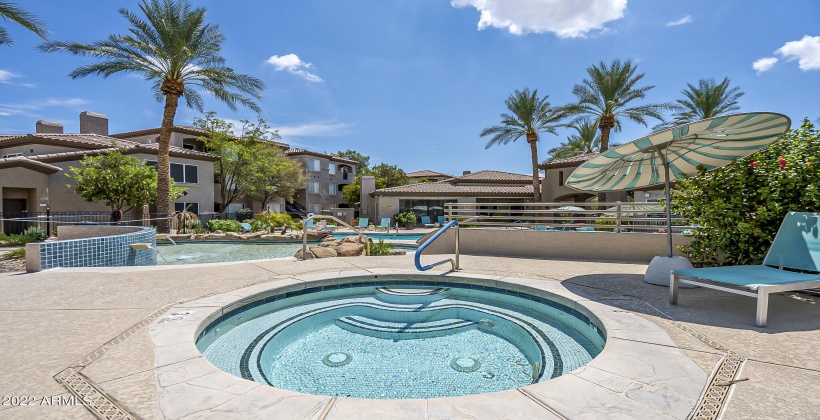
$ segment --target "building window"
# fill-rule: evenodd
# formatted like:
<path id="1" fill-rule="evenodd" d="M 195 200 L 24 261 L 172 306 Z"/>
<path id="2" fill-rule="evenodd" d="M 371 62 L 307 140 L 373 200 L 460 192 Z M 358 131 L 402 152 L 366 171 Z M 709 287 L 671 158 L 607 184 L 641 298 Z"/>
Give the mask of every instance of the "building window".
<path id="1" fill-rule="evenodd" d="M 308 170 L 313 171 L 320 171 L 320 161 L 317 159 L 308 159 Z"/>
<path id="2" fill-rule="evenodd" d="M 175 202 L 174 207 L 176 212 L 180 212 L 186 210 L 195 214 L 199 214 L 199 204 L 195 202 Z"/>
<path id="3" fill-rule="evenodd" d="M 198 166 L 196 165 L 181 164 L 175 163 L 170 163 L 170 177 L 177 183 L 183 183 L 194 184 L 198 183 Z M 155 168 L 157 167 L 157 161 L 147 160 L 146 164 Z"/>
<path id="4" fill-rule="evenodd" d="M 558 176 L 558 186 L 564 186 L 564 171 L 559 171 Z"/>
<path id="5" fill-rule="evenodd" d="M 312 213 L 316 215 L 320 214 L 322 208 L 320 204 L 310 204 L 308 207 L 309 214 L 310 213 Z"/>
<path id="6" fill-rule="evenodd" d="M 21 157 L 24 155 L 21 153 L 10 153 L 12 154 L 7 154 L 3 155 L 3 158 L 8 158 Z"/>
<path id="7" fill-rule="evenodd" d="M 336 185 L 332 184 L 329 184 L 328 187 L 328 194 L 331 195 L 336 195 L 337 191 L 336 190 Z"/>
<path id="8" fill-rule="evenodd" d="M 334 163 L 329 163 L 328 166 L 328 172 L 330 175 L 334 175 L 336 172 L 336 164 Z"/>
<path id="9" fill-rule="evenodd" d="M 320 186 L 319 182 L 313 181 L 309 181 L 308 184 L 308 193 L 313 194 L 320 194 Z"/>

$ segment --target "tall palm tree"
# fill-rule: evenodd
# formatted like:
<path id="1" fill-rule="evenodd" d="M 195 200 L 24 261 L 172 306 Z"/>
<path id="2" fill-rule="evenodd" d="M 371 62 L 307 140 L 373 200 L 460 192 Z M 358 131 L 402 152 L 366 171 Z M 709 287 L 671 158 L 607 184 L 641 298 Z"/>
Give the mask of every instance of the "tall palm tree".
<path id="1" fill-rule="evenodd" d="M 231 110 L 236 109 L 238 104 L 259 112 L 259 108 L 251 98 L 259 98 L 264 86 L 259 79 L 236 72 L 225 65 L 225 61 L 221 54 L 221 45 L 225 38 L 216 25 L 205 24 L 205 8 L 193 9 L 187 0 L 144 0 L 139 6 L 145 19 L 125 9 L 120 9 L 120 13 L 131 25 L 128 35 L 111 35 L 106 39 L 89 44 L 74 42 L 48 42 L 41 45 L 41 50 L 48 52 L 63 51 L 82 56 L 91 56 L 101 60 L 97 63 L 80 67 L 68 74 L 74 79 L 92 75 L 99 75 L 105 78 L 118 73 L 138 74 L 150 81 L 158 101 L 164 100 L 164 109 L 160 132 L 158 158 L 158 211 L 162 216 L 171 212 L 170 182 L 168 157 L 171 134 L 180 96 L 184 97 L 187 106 L 202 111 L 202 98 L 196 89 L 202 89 L 225 103 Z M 160 232 L 168 232 L 169 224 L 163 219 L 158 227 Z"/>
<path id="2" fill-rule="evenodd" d="M 597 65 L 587 68 L 588 78 L 583 79 L 582 83 L 574 86 L 572 92 L 578 99 L 578 103 L 571 107 L 573 113 L 591 117 L 598 121 L 598 125 L 601 132 L 601 152 L 609 149 L 610 131 L 620 131 L 622 117 L 646 126 L 648 116 L 663 121 L 662 111 L 675 109 L 674 105 L 667 103 L 649 104 L 630 106 L 633 101 L 645 98 L 647 92 L 656 86 L 635 87 L 637 83 L 644 77 L 644 73 L 636 74 L 637 67 L 630 61 L 622 62 L 616 59 L 608 65 L 602 61 Z"/>
<path id="3" fill-rule="evenodd" d="M 654 128 L 664 128 L 693 122 L 723 115 L 739 110 L 738 99 L 745 94 L 739 87 L 730 88 L 730 79 L 726 76 L 721 83 L 717 83 L 713 78 L 699 80 L 697 87 L 687 83 L 687 88 L 681 91 L 685 98 L 676 100 L 677 104 L 675 113 L 673 115 L 673 121 L 660 125 Z"/>
<path id="4" fill-rule="evenodd" d="M 44 39 L 46 38 L 47 29 L 43 23 L 35 15 L 8 2 L 0 2 L 0 16 L 3 20 L 16 23 Z M 0 27 L 0 45 L 10 45 L 14 42 L 4 27 Z"/>
<path id="5" fill-rule="evenodd" d="M 567 115 L 567 111 L 562 107 L 554 107 L 547 101 L 548 94 L 541 98 L 537 97 L 537 90 L 530 91 L 526 88 L 522 91 L 516 90 L 505 102 L 506 106 L 510 113 L 501 114 L 501 124 L 486 128 L 480 133 L 480 137 L 492 136 L 485 146 L 487 149 L 495 145 L 504 144 L 523 138 L 529 143 L 531 152 L 533 189 L 534 189 L 534 202 L 541 202 L 540 181 L 538 166 L 537 144 L 539 139 L 539 133 L 545 132 L 557 135 L 556 128 L 564 126 L 561 122 Z"/>
<path id="6" fill-rule="evenodd" d="M 597 121 L 586 119 L 582 119 L 571 126 L 577 133 L 569 136 L 566 142 L 560 143 L 558 147 L 553 148 L 548 151 L 550 155 L 549 161 L 577 156 L 600 151 L 600 147 L 601 137 L 599 133 Z"/>

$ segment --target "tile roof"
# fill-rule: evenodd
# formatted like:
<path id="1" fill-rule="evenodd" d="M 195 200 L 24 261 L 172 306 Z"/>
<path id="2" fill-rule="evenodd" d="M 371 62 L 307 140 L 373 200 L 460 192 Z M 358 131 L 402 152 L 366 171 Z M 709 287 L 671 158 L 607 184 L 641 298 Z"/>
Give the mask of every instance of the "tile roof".
<path id="1" fill-rule="evenodd" d="M 207 137 L 209 133 L 205 130 L 197 127 L 191 126 L 174 125 L 171 131 L 179 133 L 205 137 Z M 118 138 L 130 138 L 153 134 L 159 134 L 161 128 L 151 128 L 149 129 L 145 129 L 114 134 L 111 136 Z M 289 149 L 290 145 L 280 142 L 269 140 L 273 143 L 283 149 Z M 240 137 L 233 137 L 236 139 L 240 139 Z"/>
<path id="2" fill-rule="evenodd" d="M 518 184 L 478 185 L 462 184 L 452 183 L 453 179 L 437 182 L 423 183 L 387 188 L 377 190 L 369 195 L 374 196 L 475 196 L 496 197 L 500 196 L 511 197 L 531 197 L 533 194 L 532 184 Z"/>
<path id="3" fill-rule="evenodd" d="M 407 173 L 407 177 L 413 178 L 436 177 L 445 177 L 452 178 L 455 176 L 447 174 L 433 171 L 429 170 L 423 170 L 419 171 Z"/>
<path id="4" fill-rule="evenodd" d="M 358 162 L 353 160 L 348 159 L 325 153 L 313 151 L 308 150 L 299 148 L 288 148 L 284 153 L 289 156 L 298 155 L 309 155 L 326 158 L 347 163 L 354 165 L 358 165 Z"/>
<path id="5" fill-rule="evenodd" d="M 477 172 L 464 175 L 455 178 L 453 179 L 459 182 L 505 182 L 503 183 L 512 182 L 532 182 L 532 176 L 499 171 L 487 170 L 482 170 Z"/>
<path id="6" fill-rule="evenodd" d="M 52 174 L 61 171 L 62 169 L 56 166 L 34 160 L 27 157 L 15 157 L 13 158 L 4 158 L 0 159 L 0 169 L 16 167 L 22 167 L 46 174 Z"/>
<path id="7" fill-rule="evenodd" d="M 545 169 L 567 167 L 571 167 L 578 166 L 581 164 L 598 156 L 601 153 L 593 152 L 595 153 L 590 153 L 567 158 L 562 159 L 558 159 L 546 162 L 542 162 L 539 166 L 540 169 Z"/>

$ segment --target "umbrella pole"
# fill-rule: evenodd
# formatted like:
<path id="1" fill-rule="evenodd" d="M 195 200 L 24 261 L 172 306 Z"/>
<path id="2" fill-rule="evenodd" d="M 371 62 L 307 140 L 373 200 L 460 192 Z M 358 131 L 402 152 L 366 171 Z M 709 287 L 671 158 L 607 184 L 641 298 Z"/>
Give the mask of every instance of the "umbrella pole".
<path id="1" fill-rule="evenodd" d="M 671 199 L 670 176 L 670 172 L 669 165 L 666 159 L 663 159 L 663 162 L 665 174 L 666 204 L 667 231 L 668 251 L 668 257 L 671 258 L 673 257 L 672 228 L 671 213 Z"/>

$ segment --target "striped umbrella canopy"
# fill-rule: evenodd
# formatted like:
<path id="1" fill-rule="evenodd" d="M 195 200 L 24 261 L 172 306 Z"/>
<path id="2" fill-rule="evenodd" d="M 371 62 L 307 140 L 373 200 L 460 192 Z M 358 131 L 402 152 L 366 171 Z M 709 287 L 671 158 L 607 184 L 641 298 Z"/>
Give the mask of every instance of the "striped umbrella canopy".
<path id="1" fill-rule="evenodd" d="M 724 166 L 736 159 L 747 156 L 767 146 L 789 130 L 791 121 L 787 116 L 778 113 L 759 112 L 736 114 L 697 121 L 657 132 L 605 152 L 578 167 L 565 182 L 568 187 L 587 192 L 611 192 L 666 184 L 667 203 L 671 200 L 669 182 L 696 173 L 701 165 L 709 170 Z M 667 224 L 669 256 L 672 257 L 671 210 L 667 205 Z"/>

